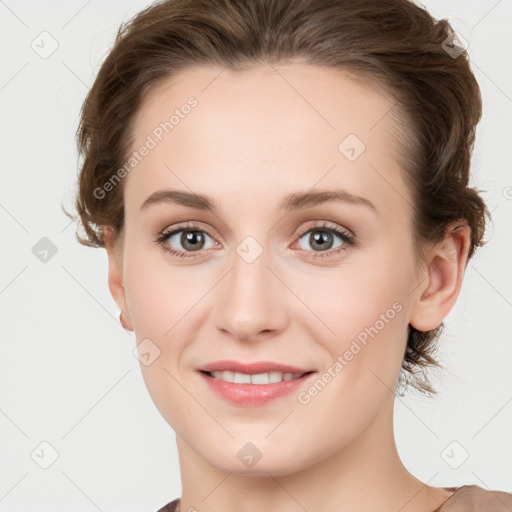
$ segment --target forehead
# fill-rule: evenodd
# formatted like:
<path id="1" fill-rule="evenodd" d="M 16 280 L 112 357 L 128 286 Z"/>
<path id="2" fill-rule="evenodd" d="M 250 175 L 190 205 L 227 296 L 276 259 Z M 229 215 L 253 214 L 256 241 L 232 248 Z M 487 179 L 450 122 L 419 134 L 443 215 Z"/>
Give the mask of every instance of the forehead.
<path id="1" fill-rule="evenodd" d="M 226 187 L 239 190 L 287 191 L 295 184 L 297 189 L 311 189 L 320 179 L 322 188 L 342 185 L 355 193 L 363 193 L 384 200 L 394 187 L 403 188 L 396 156 L 398 129 L 391 113 L 394 101 L 376 90 L 375 83 L 366 85 L 351 79 L 350 75 L 336 70 L 303 63 L 288 63 L 279 66 L 259 65 L 243 71 L 237 71 L 206 66 L 189 68 L 164 81 L 150 93 L 136 115 L 133 125 L 134 143 L 132 149 L 136 150 L 151 141 L 152 148 L 128 177 L 127 194 L 140 203 L 148 194 L 167 185 L 199 192 L 218 190 L 220 196 Z M 393 184 L 386 192 L 383 179 Z"/>
<path id="2" fill-rule="evenodd" d="M 164 80 L 149 92 L 136 115 L 133 124 L 137 135 L 150 134 L 161 123 L 170 120 L 175 113 L 172 130 L 174 136 L 179 136 L 178 126 L 185 117 L 191 117 L 187 124 L 194 123 L 194 117 L 202 119 L 193 128 L 209 130 L 220 123 L 226 128 L 235 127 L 243 123 L 247 130 L 258 130 L 264 120 L 266 130 L 262 133 L 272 134 L 272 126 L 278 122 L 277 131 L 284 125 L 288 124 L 286 132 L 294 136 L 302 132 L 311 137 L 315 129 L 319 129 L 322 135 L 335 134 L 341 136 L 344 130 L 350 129 L 364 139 L 379 123 L 382 134 L 388 134 L 394 119 L 388 115 L 395 102 L 385 94 L 377 81 L 353 76 L 349 72 L 298 62 L 290 62 L 279 66 L 272 66 L 267 64 L 255 65 L 243 71 L 206 66 L 195 66 L 187 68 Z M 198 108 L 189 109 L 186 104 L 195 99 Z M 196 132 L 198 136 L 206 132 Z"/>

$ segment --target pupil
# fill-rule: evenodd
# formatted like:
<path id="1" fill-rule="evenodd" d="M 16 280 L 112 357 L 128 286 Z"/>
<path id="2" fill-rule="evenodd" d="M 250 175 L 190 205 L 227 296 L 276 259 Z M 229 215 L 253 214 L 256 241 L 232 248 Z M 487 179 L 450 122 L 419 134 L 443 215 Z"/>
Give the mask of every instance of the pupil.
<path id="1" fill-rule="evenodd" d="M 201 248 L 201 242 L 204 243 L 204 239 L 201 233 L 197 231 L 188 232 L 184 232 L 182 236 L 182 246 L 188 249 L 197 250 Z M 199 240 L 199 245 L 198 243 Z"/>
<path id="2" fill-rule="evenodd" d="M 330 246 L 332 243 L 332 236 L 330 233 L 324 232 L 315 232 L 311 234 L 312 242 L 310 240 L 310 242 L 313 248 L 316 244 L 320 249 L 326 249 L 325 245 Z"/>

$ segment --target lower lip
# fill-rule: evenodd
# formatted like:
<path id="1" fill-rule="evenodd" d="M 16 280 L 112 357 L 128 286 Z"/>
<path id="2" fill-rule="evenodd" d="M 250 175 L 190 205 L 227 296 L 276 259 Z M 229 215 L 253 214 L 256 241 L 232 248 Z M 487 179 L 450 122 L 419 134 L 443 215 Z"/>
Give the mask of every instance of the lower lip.
<path id="1" fill-rule="evenodd" d="M 270 384 L 241 384 L 228 382 L 214 378 L 203 372 L 199 372 L 202 377 L 211 390 L 230 402 L 242 406 L 260 406 L 276 399 L 290 394 L 302 387 L 305 383 L 314 373 L 309 373 L 299 378 Z"/>

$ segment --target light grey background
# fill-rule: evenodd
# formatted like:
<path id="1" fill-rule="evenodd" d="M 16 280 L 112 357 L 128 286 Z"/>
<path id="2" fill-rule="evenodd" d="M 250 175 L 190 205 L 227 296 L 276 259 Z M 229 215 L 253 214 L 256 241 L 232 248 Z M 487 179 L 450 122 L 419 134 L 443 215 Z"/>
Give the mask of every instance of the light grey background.
<path id="1" fill-rule="evenodd" d="M 148 1 L 28 1 L 0 0 L 0 33 L 2 64 L 0 72 L 1 148 L 0 227 L 1 231 L 0 300 L 0 511 L 153 511 L 182 493 L 174 434 L 152 403 L 134 355 L 135 336 L 124 331 L 117 321 L 118 310 L 107 288 L 107 262 L 105 250 L 82 247 L 74 239 L 74 227 L 60 209 L 61 199 L 70 207 L 78 167 L 74 139 L 80 105 L 112 43 L 120 23 L 148 5 Z M 436 486 L 475 484 L 488 489 L 512 490 L 512 370 L 512 339 L 509 323 L 512 311 L 512 276 L 509 268 L 512 252 L 512 106 L 511 39 L 512 1 L 429 0 L 423 3 L 437 17 L 454 16 L 461 35 L 471 39 L 469 49 L 474 71 L 482 89 L 484 112 L 473 162 L 474 184 L 481 188 L 495 219 L 487 233 L 488 245 L 479 251 L 469 265 L 459 302 L 446 320 L 439 355 L 445 370 L 430 375 L 441 396 L 429 399 L 410 392 L 396 403 L 396 435 L 400 455 L 410 471 L 423 481 Z M 44 263 L 31 251 L 43 236 L 49 238 L 58 251 Z M 45 49 L 50 49 L 52 37 L 59 45 L 55 52 L 45 60 L 31 48 L 45 38 Z M 46 470 L 40 466 L 51 462 L 52 450 L 45 442 L 58 452 L 58 458 Z"/>

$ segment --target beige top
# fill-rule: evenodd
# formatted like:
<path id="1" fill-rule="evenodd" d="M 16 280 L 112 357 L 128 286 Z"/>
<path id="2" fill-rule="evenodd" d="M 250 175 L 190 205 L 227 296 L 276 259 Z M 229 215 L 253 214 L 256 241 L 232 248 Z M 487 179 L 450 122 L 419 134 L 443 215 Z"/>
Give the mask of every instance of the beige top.
<path id="1" fill-rule="evenodd" d="M 512 493 L 492 490 L 487 490 L 475 485 L 465 485 L 458 488 L 450 488 L 457 489 L 435 512 L 512 512 Z"/>
<path id="2" fill-rule="evenodd" d="M 490 490 L 486 490 L 476 485 L 465 485 L 460 487 L 444 488 L 450 491 L 455 491 L 444 503 L 433 512 L 512 512 L 512 494 L 507 492 Z M 179 509 L 180 498 L 174 500 L 158 510 L 157 512 L 180 512 Z"/>

